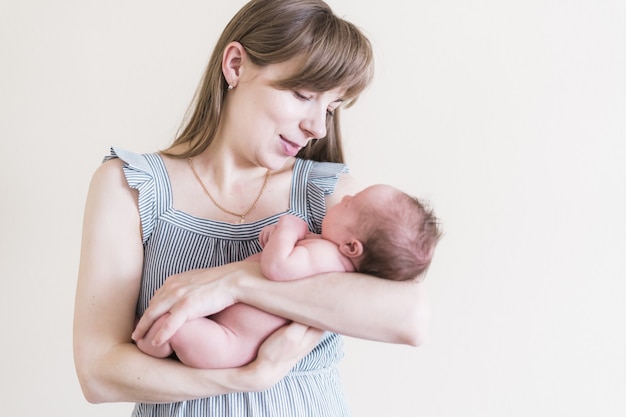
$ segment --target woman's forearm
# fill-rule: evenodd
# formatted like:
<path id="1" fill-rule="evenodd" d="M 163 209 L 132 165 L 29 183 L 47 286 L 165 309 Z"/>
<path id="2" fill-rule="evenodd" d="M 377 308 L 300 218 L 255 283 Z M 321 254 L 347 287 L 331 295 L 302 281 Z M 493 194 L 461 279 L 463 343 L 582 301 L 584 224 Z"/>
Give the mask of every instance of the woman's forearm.
<path id="1" fill-rule="evenodd" d="M 238 289 L 237 300 L 280 316 L 316 327 L 359 338 L 417 346 L 422 343 L 427 335 L 430 319 L 430 308 L 424 283 L 391 281 L 356 273 L 328 273 L 289 282 L 275 282 L 259 278 L 258 266 L 251 262 L 244 262 L 247 274 L 242 274 L 237 281 Z"/>
<path id="2" fill-rule="evenodd" d="M 153 358 L 138 351 L 134 345 L 129 343 L 117 346 L 102 356 L 77 366 L 81 386 L 86 399 L 91 403 L 114 402 L 147 402 L 147 403 L 180 401 L 237 391 L 246 390 L 245 386 L 238 387 L 242 380 L 237 373 L 245 373 L 236 369 L 216 370 L 202 370 L 190 368 L 172 360 Z"/>
<path id="3" fill-rule="evenodd" d="M 153 358 L 139 351 L 135 345 L 130 343 L 123 343 L 111 348 L 108 352 L 94 357 L 92 349 L 88 343 L 85 348 L 75 345 L 76 368 L 81 386 L 86 399 L 91 403 L 112 402 L 133 402 L 160 403 L 175 402 L 236 392 L 262 391 L 269 388 L 276 383 L 319 342 L 323 331 L 296 323 L 292 323 L 279 329 L 267 338 L 261 346 L 254 361 L 242 367 L 226 369 L 199 369 L 188 367 L 175 360 Z"/>
<path id="4" fill-rule="evenodd" d="M 288 319 L 315 327 L 359 338 L 417 346 L 422 343 L 427 335 L 430 319 L 430 309 L 424 284 L 406 281 L 391 281 L 356 273 L 331 273 L 285 282 L 274 282 L 263 277 L 259 262 L 243 261 L 215 268 L 191 271 L 169 278 L 155 294 L 133 333 L 135 341 L 143 336 L 158 317 L 167 312 L 171 313 L 154 340 L 162 344 L 171 337 L 186 320 L 214 314 L 235 302 L 241 302 Z"/>

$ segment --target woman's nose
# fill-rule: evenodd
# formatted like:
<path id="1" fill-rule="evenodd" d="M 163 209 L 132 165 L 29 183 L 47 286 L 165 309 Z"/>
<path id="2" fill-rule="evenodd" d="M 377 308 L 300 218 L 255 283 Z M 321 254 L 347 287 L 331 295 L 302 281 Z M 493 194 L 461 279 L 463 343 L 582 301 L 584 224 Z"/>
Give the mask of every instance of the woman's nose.
<path id="1" fill-rule="evenodd" d="M 327 120 L 327 112 L 326 108 L 322 109 L 312 109 L 305 119 L 303 120 L 301 125 L 303 129 L 307 132 L 311 139 L 320 139 L 325 137 L 327 133 L 327 128 L 326 124 Z"/>

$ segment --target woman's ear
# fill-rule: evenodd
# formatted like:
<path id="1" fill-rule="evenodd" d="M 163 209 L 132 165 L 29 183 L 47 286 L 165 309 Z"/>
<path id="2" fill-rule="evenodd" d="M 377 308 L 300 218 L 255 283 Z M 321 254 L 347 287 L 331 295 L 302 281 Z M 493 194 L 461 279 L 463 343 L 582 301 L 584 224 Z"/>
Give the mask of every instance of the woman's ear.
<path id="1" fill-rule="evenodd" d="M 233 41 L 227 45 L 224 51 L 222 61 L 222 71 L 226 81 L 229 85 L 230 89 L 236 87 L 241 75 L 243 61 L 246 54 L 245 50 L 239 42 Z"/>
<path id="2" fill-rule="evenodd" d="M 363 247 L 362 243 L 358 240 L 353 238 L 347 242 L 339 245 L 339 249 L 342 254 L 350 258 L 353 258 L 361 256 L 363 252 Z"/>

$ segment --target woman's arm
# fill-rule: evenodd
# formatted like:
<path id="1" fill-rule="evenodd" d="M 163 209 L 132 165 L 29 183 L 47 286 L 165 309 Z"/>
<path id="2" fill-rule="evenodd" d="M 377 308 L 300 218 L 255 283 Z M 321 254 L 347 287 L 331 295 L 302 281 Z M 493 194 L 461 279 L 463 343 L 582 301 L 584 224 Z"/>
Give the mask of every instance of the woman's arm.
<path id="1" fill-rule="evenodd" d="M 102 165 L 93 177 L 86 205 L 80 267 L 76 295 L 74 326 L 74 354 L 77 373 L 86 399 L 91 402 L 128 401 L 133 402 L 170 402 L 240 391 L 267 389 L 282 376 L 318 342 L 321 332 L 299 325 L 283 328 L 269 339 L 260 351 L 258 360 L 240 369 L 208 370 L 192 369 L 172 360 L 153 358 L 140 352 L 132 342 L 130 335 L 133 328 L 142 267 L 143 252 L 136 194 L 126 184 L 119 160 L 114 160 Z"/>
<path id="2" fill-rule="evenodd" d="M 404 281 L 393 281 L 356 273 L 329 273 L 292 281 L 278 282 L 257 278 L 256 265 L 251 263 L 245 267 L 249 273 L 241 276 L 236 287 L 237 301 L 254 306 L 263 310 L 304 324 L 358 338 L 416 346 L 422 344 L 428 333 L 430 322 L 430 305 L 423 283 Z"/>
<path id="3" fill-rule="evenodd" d="M 424 284 L 411 281 L 392 281 L 356 273 L 328 273 L 292 281 L 280 282 L 269 280 L 263 277 L 258 262 L 244 261 L 206 270 L 196 270 L 168 278 L 166 282 L 155 294 L 133 333 L 133 337 L 136 341 L 145 334 L 155 320 L 167 312 L 171 313 L 154 340 L 156 344 L 164 343 L 188 320 L 213 314 L 234 303 L 241 302 L 288 319 L 315 327 L 359 338 L 417 346 L 426 338 L 430 321 L 430 309 Z"/>

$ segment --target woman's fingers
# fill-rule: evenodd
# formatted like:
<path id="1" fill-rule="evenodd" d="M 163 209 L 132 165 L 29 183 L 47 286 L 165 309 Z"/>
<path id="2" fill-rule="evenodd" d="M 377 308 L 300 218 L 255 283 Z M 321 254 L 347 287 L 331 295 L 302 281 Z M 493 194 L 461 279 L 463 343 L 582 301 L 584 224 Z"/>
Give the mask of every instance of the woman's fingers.
<path id="1" fill-rule="evenodd" d="M 284 327 L 284 336 L 292 343 L 303 346 L 306 349 L 309 345 L 311 349 L 318 343 L 324 331 L 313 327 L 298 323 L 292 322 Z"/>
<path id="2" fill-rule="evenodd" d="M 172 337 L 185 321 L 217 313 L 235 302 L 228 280 L 223 279 L 225 273 L 236 267 L 232 264 L 217 268 L 193 270 L 176 275 L 167 278 L 163 286 L 156 291 L 143 315 L 138 322 L 132 336 L 135 341 L 143 338 L 156 320 L 166 313 L 172 314 L 164 322 L 160 331 L 156 334 L 154 343 L 158 345 L 164 343 Z"/>
<path id="3" fill-rule="evenodd" d="M 148 307 L 138 322 L 132 334 L 132 339 L 136 341 L 143 338 L 157 319 L 167 313 L 172 313 L 173 319 L 171 316 L 162 323 L 166 330 L 162 330 L 157 333 L 155 340 L 153 344 L 158 345 L 162 344 L 171 337 L 187 318 L 184 314 L 184 309 L 180 307 L 176 308 L 185 298 L 189 292 L 190 288 L 182 286 L 178 275 L 168 278 L 162 287 L 156 291 L 151 300 Z M 169 334 L 167 339 L 162 336 Z M 178 322 L 178 328 L 174 328 Z"/>
<path id="4" fill-rule="evenodd" d="M 280 328 L 270 335 L 260 347 L 255 360 L 244 368 L 250 370 L 251 380 L 249 390 L 255 391 L 267 389 L 274 385 L 282 378 L 305 356 L 319 343 L 324 331 L 296 323 L 291 323 Z"/>
<path id="5" fill-rule="evenodd" d="M 321 330 L 297 323 L 291 323 L 275 331 L 261 346 L 258 353 L 258 358 L 267 362 L 273 366 L 284 368 L 286 373 L 299 360 L 307 354 L 318 344 L 323 333 Z"/>
<path id="6" fill-rule="evenodd" d="M 159 313 L 156 309 L 150 310 L 150 308 L 145 311 L 145 312 L 140 319 L 139 319 L 131 336 L 132 339 L 136 342 L 144 338 L 156 320 L 164 314 L 168 312 L 168 310 L 164 308 L 163 313 Z M 160 332 L 154 336 L 159 336 Z"/>

